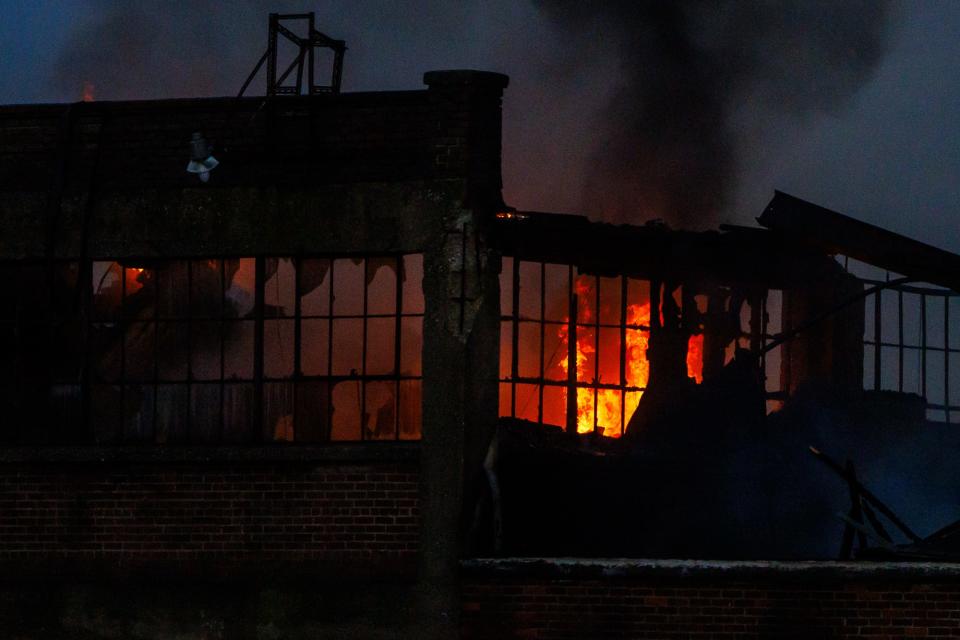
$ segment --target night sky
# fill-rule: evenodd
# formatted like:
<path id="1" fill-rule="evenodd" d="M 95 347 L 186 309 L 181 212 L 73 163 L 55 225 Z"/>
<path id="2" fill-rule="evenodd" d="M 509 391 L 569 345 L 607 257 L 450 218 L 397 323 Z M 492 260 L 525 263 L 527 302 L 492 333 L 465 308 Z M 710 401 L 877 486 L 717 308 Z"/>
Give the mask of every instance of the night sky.
<path id="1" fill-rule="evenodd" d="M 613 211 L 591 205 L 595 196 L 588 181 L 611 138 L 611 99 L 638 77 L 633 45 L 647 36 L 642 23 L 634 33 L 601 15 L 566 25 L 557 15 L 563 0 L 512 1 L 314 2 L 197 0 L 190 2 L 0 0 L 0 103 L 78 101 L 85 81 L 93 84 L 97 100 L 234 95 L 264 49 L 268 11 L 316 11 L 320 30 L 348 42 L 343 84 L 346 91 L 421 88 L 424 70 L 470 67 L 507 73 L 512 79 L 504 100 L 504 177 L 506 202 L 522 209 L 583 213 L 603 220 L 640 222 L 649 217 L 675 218 L 667 211 Z M 724 126 L 729 130 L 731 177 L 718 212 L 692 224 L 712 227 L 718 222 L 751 223 L 777 188 L 941 247 L 960 251 L 960 1 L 932 0 L 892 5 L 875 26 L 878 56 L 827 105 L 785 110 L 746 82 L 725 100 Z M 834 28 L 834 18 L 812 23 L 809 8 L 817 2 L 804 4 L 804 16 L 785 16 L 780 27 L 788 33 L 794 25 L 807 39 L 781 46 L 782 37 L 743 42 L 759 56 L 781 56 L 785 64 L 769 65 L 779 91 L 799 95 L 856 53 L 856 43 L 832 52 L 828 64 L 794 70 L 792 59 L 817 49 Z M 598 15 L 630 5 L 611 1 Z M 261 79 L 247 93 L 262 94 Z M 640 86 L 640 103 L 648 96 Z"/>

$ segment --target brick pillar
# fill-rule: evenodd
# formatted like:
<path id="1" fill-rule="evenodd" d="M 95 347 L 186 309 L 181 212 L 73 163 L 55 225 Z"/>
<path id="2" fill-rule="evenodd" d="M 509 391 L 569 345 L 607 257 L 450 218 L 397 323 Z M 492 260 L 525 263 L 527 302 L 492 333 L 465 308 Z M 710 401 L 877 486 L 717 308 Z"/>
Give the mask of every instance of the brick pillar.
<path id="1" fill-rule="evenodd" d="M 462 551 L 462 522 L 464 487 L 475 476 L 496 426 L 499 329 L 499 258 L 487 245 L 485 227 L 500 201 L 500 99 L 508 78 L 498 74 L 468 71 L 430 72 L 424 78 L 441 109 L 436 126 L 436 163 L 441 169 L 448 165 L 452 175 L 469 176 L 451 188 L 460 199 L 441 208 L 425 254 L 424 292 L 426 301 L 423 364 L 423 437 L 421 448 L 421 550 L 419 567 L 420 595 L 416 614 L 423 638 L 456 638 L 459 634 L 459 561 Z"/>

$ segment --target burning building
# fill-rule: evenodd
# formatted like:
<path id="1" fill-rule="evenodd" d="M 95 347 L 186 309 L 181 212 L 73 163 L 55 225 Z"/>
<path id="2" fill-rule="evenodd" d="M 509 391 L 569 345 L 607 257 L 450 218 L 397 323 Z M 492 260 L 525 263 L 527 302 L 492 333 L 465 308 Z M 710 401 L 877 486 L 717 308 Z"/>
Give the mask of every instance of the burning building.
<path id="1" fill-rule="evenodd" d="M 955 634 L 958 625 L 954 530 L 917 525 L 919 511 L 948 524 L 957 410 L 957 257 L 779 193 L 754 226 L 702 232 L 591 222 L 585 217 L 514 210 L 500 196 L 500 103 L 507 77 L 474 70 L 426 73 L 426 90 L 370 93 L 317 92 L 249 98 L 0 107 L 0 334 L 3 346 L 0 391 L 0 555 L 5 569 L 0 622 L 11 637 L 499 637 L 882 637 Z M 909 468 L 946 493 L 927 502 L 932 490 L 891 495 L 888 479 Z M 184 168 L 201 138 L 209 157 L 206 182 Z M 916 450 L 941 456 L 921 471 Z"/>

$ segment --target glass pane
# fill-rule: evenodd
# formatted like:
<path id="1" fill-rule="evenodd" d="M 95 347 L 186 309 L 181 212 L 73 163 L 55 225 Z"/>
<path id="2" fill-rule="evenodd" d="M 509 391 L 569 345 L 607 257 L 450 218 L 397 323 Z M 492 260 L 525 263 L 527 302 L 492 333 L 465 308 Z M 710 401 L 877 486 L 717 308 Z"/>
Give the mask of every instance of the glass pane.
<path id="1" fill-rule="evenodd" d="M 628 324 L 637 324 L 649 327 L 650 319 L 650 300 L 649 296 L 650 290 L 650 286 L 649 281 L 633 279 L 628 279 Z"/>
<path id="2" fill-rule="evenodd" d="M 620 384 L 620 330 L 612 328 L 600 328 L 599 355 L 599 382 L 607 384 Z"/>
<path id="3" fill-rule="evenodd" d="M 501 383 L 499 386 L 499 417 L 511 417 L 512 415 L 511 409 L 512 399 L 512 384 L 506 383 Z"/>
<path id="4" fill-rule="evenodd" d="M 539 386 L 530 384 L 518 384 L 516 387 L 516 417 L 522 419 L 532 421 L 537 421 L 538 417 L 539 395 Z"/>
<path id="5" fill-rule="evenodd" d="M 263 387 L 263 435 L 265 440 L 272 441 L 292 441 L 294 436 L 293 428 L 294 420 L 294 387 L 292 382 L 278 382 L 274 383 L 265 383 Z"/>
<path id="6" fill-rule="evenodd" d="M 265 260 L 266 266 L 266 274 L 264 288 L 264 317 L 292 317 L 295 312 L 295 292 L 296 276 L 295 267 L 291 258 L 269 258 Z"/>
<path id="7" fill-rule="evenodd" d="M 154 438 L 154 418 L 155 394 L 153 385 L 126 385 L 124 389 L 124 442 L 134 443 L 139 442 L 151 442 Z"/>
<path id="8" fill-rule="evenodd" d="M 566 265 L 547 264 L 545 276 L 546 280 L 545 299 L 545 319 L 564 322 L 569 319 L 569 275 L 570 268 Z"/>
<path id="9" fill-rule="evenodd" d="M 365 403 L 366 407 L 364 417 L 365 432 L 364 439 L 385 440 L 392 440 L 397 438 L 396 403 L 396 383 L 392 381 L 367 382 L 365 389 Z"/>
<path id="10" fill-rule="evenodd" d="M 304 319 L 301 323 L 301 363 L 303 374 L 310 376 L 328 376 L 329 358 L 329 320 Z"/>
<path id="11" fill-rule="evenodd" d="M 540 363 L 541 355 L 540 334 L 541 328 L 538 323 L 528 322 L 519 322 L 518 351 L 518 373 L 521 378 L 538 378 L 540 374 Z"/>
<path id="12" fill-rule="evenodd" d="M 123 269 L 126 286 L 123 308 L 123 316 L 130 319 L 145 319 L 155 317 L 156 301 L 156 280 L 155 273 L 151 268 L 127 267 Z"/>
<path id="13" fill-rule="evenodd" d="M 254 321 L 228 321 L 223 324 L 224 336 L 224 379 L 251 380 L 254 375 L 254 349 L 255 327 Z"/>
<path id="14" fill-rule="evenodd" d="M 500 308 L 501 314 L 507 316 L 512 315 L 513 276 L 512 272 L 513 264 L 513 258 L 509 257 L 503 257 L 502 260 L 501 272 L 499 277 L 500 291 Z"/>
<path id="15" fill-rule="evenodd" d="M 383 375 L 395 373 L 395 340 L 396 318 L 372 318 L 367 321 L 366 375 Z"/>
<path id="16" fill-rule="evenodd" d="M 220 323 L 216 321 L 198 321 L 191 324 L 191 369 L 193 380 L 219 380 L 221 373 L 220 348 Z"/>
<path id="17" fill-rule="evenodd" d="M 331 433 L 330 440 L 335 441 L 359 440 L 361 436 L 360 431 L 360 382 L 351 380 L 338 383 L 333 387 L 332 396 L 333 412 Z"/>
<path id="18" fill-rule="evenodd" d="M 226 288 L 224 295 L 225 310 L 223 315 L 234 318 L 248 317 L 253 314 L 255 302 L 255 291 L 256 261 L 253 257 L 227 260 L 224 264 Z"/>
<path id="19" fill-rule="evenodd" d="M 421 439 L 422 397 L 421 393 L 422 385 L 421 380 L 406 380 L 400 382 L 399 419 L 400 419 L 399 434 L 401 439 Z"/>
<path id="20" fill-rule="evenodd" d="M 118 325 L 93 324 L 90 329 L 90 362 L 94 379 L 104 381 L 114 381 L 119 379 L 121 367 L 121 355 L 120 342 L 121 338 Z"/>
<path id="21" fill-rule="evenodd" d="M 402 321 L 401 346 L 401 375 L 408 376 L 422 376 L 422 365 L 423 335 L 422 327 L 423 323 L 422 317 L 404 317 Z"/>
<path id="22" fill-rule="evenodd" d="M 619 325 L 621 322 L 621 278 L 617 277 L 611 278 L 600 278 L 601 296 L 600 309 L 599 314 L 601 323 L 606 324 Z"/>
<path id="23" fill-rule="evenodd" d="M 402 291 L 403 301 L 403 314 L 424 314 L 424 297 L 422 284 L 423 276 L 423 254 L 410 254 L 403 256 L 403 266 L 404 278 Z"/>
<path id="24" fill-rule="evenodd" d="M 191 315 L 196 318 L 219 318 L 222 313 L 222 302 L 223 286 L 220 260 L 194 260 L 190 262 L 191 274 L 190 301 Z"/>
<path id="25" fill-rule="evenodd" d="M 543 423 L 564 427 L 566 423 L 566 391 L 565 387 L 546 385 L 543 391 Z"/>
<path id="26" fill-rule="evenodd" d="M 541 315 L 541 263 L 525 262 L 520 262 L 520 284 L 519 309 L 521 318 L 532 319 L 539 319 Z"/>
<path id="27" fill-rule="evenodd" d="M 168 322 L 160 322 L 157 327 L 158 337 L 157 365 L 159 378 L 168 381 L 187 380 L 187 369 L 189 340 L 188 327 L 186 323 Z"/>
<path id="28" fill-rule="evenodd" d="M 122 294 L 121 269 L 118 263 L 95 261 L 92 264 L 92 294 L 93 316 L 96 320 L 110 321 L 118 319 Z"/>
<path id="29" fill-rule="evenodd" d="M 114 444 L 119 442 L 122 434 L 122 413 L 123 405 L 120 387 L 107 385 L 92 385 L 91 390 L 91 421 L 94 431 L 94 439 L 97 444 Z"/>
<path id="30" fill-rule="evenodd" d="M 124 379 L 130 381 L 142 381 L 155 379 L 155 360 L 154 356 L 156 343 L 155 323 L 135 322 L 127 326 L 125 336 L 125 364 Z"/>
<path id="31" fill-rule="evenodd" d="M 362 315 L 363 311 L 364 291 L 364 268 L 362 259 L 336 259 L 333 266 L 334 272 L 333 278 L 334 296 L 333 313 L 340 316 L 347 315 Z"/>
<path id="32" fill-rule="evenodd" d="M 223 389 L 223 441 L 229 443 L 246 443 L 254 441 L 255 435 L 255 423 L 254 419 L 255 407 L 255 387 L 251 384 L 243 384 L 225 383 Z"/>
<path id="33" fill-rule="evenodd" d="M 221 404 L 220 384 L 192 384 L 190 388 L 190 428 L 189 441 L 200 443 L 212 443 L 218 441 L 220 436 Z"/>
<path id="34" fill-rule="evenodd" d="M 307 381 L 299 384 L 297 388 L 297 397 L 295 438 L 296 442 L 322 442 L 326 440 L 327 432 L 326 426 L 329 402 L 329 387 L 327 381 Z"/>
<path id="35" fill-rule="evenodd" d="M 576 277 L 574 284 L 574 294 L 578 296 L 577 305 L 577 322 L 584 324 L 593 324 L 597 321 L 596 300 L 597 285 L 595 276 L 581 275 Z"/>
<path id="36" fill-rule="evenodd" d="M 285 378 L 293 375 L 294 361 L 295 320 L 265 320 L 263 324 L 264 356 L 264 375 L 269 378 Z"/>
<path id="37" fill-rule="evenodd" d="M 187 441 L 188 435 L 188 388 L 186 384 L 176 385 L 172 384 L 164 385 L 157 385 L 156 398 L 155 439 L 159 443 L 182 443 Z"/>
<path id="38" fill-rule="evenodd" d="M 384 258 L 367 258 L 366 262 L 367 280 L 367 313 L 372 315 L 383 314 L 396 314 L 397 282 L 396 272 L 397 268 L 397 259 L 392 257 Z"/>
<path id="39" fill-rule="evenodd" d="M 333 339 L 332 372 L 334 376 L 359 375 L 362 367 L 363 320 L 357 319 L 338 319 L 333 321 Z"/>
<path id="40" fill-rule="evenodd" d="M 501 322 L 499 358 L 499 375 L 500 379 L 510 379 L 512 371 L 512 322 L 508 321 Z"/>
<path id="41" fill-rule="evenodd" d="M 330 261 L 325 259 L 308 259 L 301 262 L 300 286 L 301 290 L 301 313 L 305 316 L 325 316 L 330 314 L 330 280 L 329 275 Z"/>
<path id="42" fill-rule="evenodd" d="M 189 291 L 187 271 L 187 263 L 183 261 L 170 261 L 162 265 L 157 271 L 158 285 L 158 316 L 165 318 L 185 318 L 189 313 Z"/>

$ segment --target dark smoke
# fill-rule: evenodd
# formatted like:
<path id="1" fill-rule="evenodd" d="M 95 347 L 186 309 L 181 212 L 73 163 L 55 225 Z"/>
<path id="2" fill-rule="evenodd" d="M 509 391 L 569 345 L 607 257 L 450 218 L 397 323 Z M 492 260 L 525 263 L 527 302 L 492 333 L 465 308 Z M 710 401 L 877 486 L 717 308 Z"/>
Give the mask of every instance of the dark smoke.
<path id="1" fill-rule="evenodd" d="M 618 54 L 623 82 L 606 106 L 596 154 L 585 178 L 584 209 L 607 219 L 628 221 L 661 217 L 681 227 L 712 226 L 736 187 L 739 158 L 750 151 L 733 132 L 731 119 L 739 105 L 756 101 L 793 115 L 838 108 L 864 84 L 885 53 L 890 4 L 885 0 L 789 0 L 776 2 L 760 0 L 677 0 L 611 0 L 599 3 L 576 0 L 539 0 L 542 11 L 571 36 L 574 47 L 590 38 L 610 39 Z M 597 62 L 581 56 L 576 64 L 589 65 Z"/>

